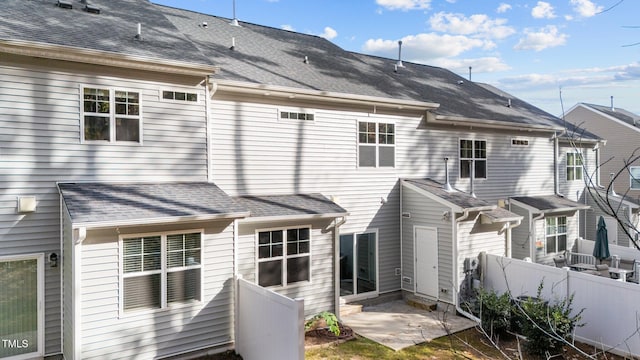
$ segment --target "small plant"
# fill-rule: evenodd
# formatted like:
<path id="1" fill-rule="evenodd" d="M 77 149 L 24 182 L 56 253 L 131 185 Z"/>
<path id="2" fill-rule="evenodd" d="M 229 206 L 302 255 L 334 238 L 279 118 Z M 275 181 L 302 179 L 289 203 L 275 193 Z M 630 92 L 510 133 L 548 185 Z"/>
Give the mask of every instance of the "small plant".
<path id="1" fill-rule="evenodd" d="M 323 311 L 305 322 L 305 331 L 316 328 L 320 327 L 320 323 L 324 323 L 330 332 L 336 336 L 340 336 L 340 331 L 338 319 L 334 313 L 326 311 Z"/>

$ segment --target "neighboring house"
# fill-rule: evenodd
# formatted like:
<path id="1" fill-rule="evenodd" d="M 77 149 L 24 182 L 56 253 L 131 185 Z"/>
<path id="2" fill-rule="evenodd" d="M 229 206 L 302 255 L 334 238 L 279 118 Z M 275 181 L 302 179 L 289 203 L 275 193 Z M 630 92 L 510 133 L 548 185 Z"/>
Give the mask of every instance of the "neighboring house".
<path id="1" fill-rule="evenodd" d="M 608 226 L 609 238 L 611 242 L 624 246 L 633 246 L 623 229 L 618 227 L 614 218 L 604 213 L 596 204 L 598 196 L 606 198 L 606 191 L 594 190 L 601 187 L 608 188 L 611 183 L 612 173 L 616 178 L 608 197 L 611 199 L 613 209 L 624 219 L 638 227 L 638 205 L 640 201 L 640 160 L 632 160 L 638 157 L 638 145 L 640 141 L 640 116 L 620 108 L 614 108 L 612 99 L 612 106 L 606 106 L 583 103 L 579 103 L 572 107 L 565 115 L 566 121 L 574 124 L 578 127 L 575 136 L 578 140 L 584 130 L 592 133 L 605 140 L 606 144 L 601 147 L 598 163 L 600 167 L 598 172 L 602 176 L 592 179 L 593 194 L 588 196 L 587 203 L 593 208 L 593 213 L 589 214 L 581 233 L 585 238 L 594 239 L 598 216 L 603 215 Z M 637 238 L 638 234 L 634 231 L 630 231 L 631 236 Z"/>
<path id="2" fill-rule="evenodd" d="M 0 10 L 0 103 L 2 122 L 0 165 L 5 170 L 0 185 L 0 281 L 13 302 L 24 301 L 23 314 L 10 307 L 0 307 L 3 331 L 28 340 L 28 347 L 0 348 L 0 358 L 62 354 L 68 359 L 115 358 L 156 358 L 233 345 L 236 275 L 290 297 L 304 297 L 306 317 L 323 310 L 338 311 L 340 303 L 396 292 L 457 305 L 466 260 L 481 251 L 508 255 L 528 239 L 548 238 L 541 262 L 560 250 L 560 229 L 578 229 L 580 178 L 563 139 L 565 128 L 559 119 L 519 99 L 466 80 L 446 69 L 410 63 L 395 69 L 393 60 L 348 52 L 319 37 L 245 23 L 233 27 L 228 19 L 148 3 L 144 0 L 94 0 L 90 6 L 78 1 L 8 0 Z M 567 217 L 545 227 L 543 214 Z M 586 155 L 581 160 L 594 169 L 596 156 Z M 547 200 L 556 205 L 551 212 L 536 204 Z M 597 138 L 585 142 L 584 149 L 593 149 Z"/>

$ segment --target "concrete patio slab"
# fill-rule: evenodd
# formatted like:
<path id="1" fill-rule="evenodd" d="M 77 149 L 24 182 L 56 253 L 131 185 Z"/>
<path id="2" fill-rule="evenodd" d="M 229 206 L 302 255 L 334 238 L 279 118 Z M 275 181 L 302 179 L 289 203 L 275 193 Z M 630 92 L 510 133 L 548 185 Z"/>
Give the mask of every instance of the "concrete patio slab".
<path id="1" fill-rule="evenodd" d="M 466 318 L 458 316 L 451 312 L 422 310 L 408 305 L 402 300 L 397 300 L 386 303 L 364 307 L 363 312 L 343 316 L 341 320 L 359 335 L 379 343 L 396 351 L 411 346 L 425 342 L 447 335 L 443 322 L 451 332 L 457 332 L 474 327 L 476 323 Z"/>

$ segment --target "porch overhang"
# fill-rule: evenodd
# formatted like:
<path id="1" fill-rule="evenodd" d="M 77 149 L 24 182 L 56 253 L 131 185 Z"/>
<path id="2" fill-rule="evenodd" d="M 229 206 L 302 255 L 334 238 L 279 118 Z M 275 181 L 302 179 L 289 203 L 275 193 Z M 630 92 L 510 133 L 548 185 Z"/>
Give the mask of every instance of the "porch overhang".
<path id="1" fill-rule="evenodd" d="M 311 194 L 276 195 L 258 196 L 240 196 L 233 198 L 237 203 L 249 210 L 250 216 L 244 219 L 243 222 L 265 222 L 297 220 L 347 217 L 349 212 L 330 199 L 319 193 L 313 193 Z"/>
<path id="2" fill-rule="evenodd" d="M 488 211 L 481 212 L 481 221 L 483 224 L 506 223 L 517 222 L 522 221 L 523 217 L 503 208 L 497 207 L 496 208 Z"/>
<path id="3" fill-rule="evenodd" d="M 547 195 L 545 196 L 529 196 L 513 197 L 509 200 L 514 204 L 525 209 L 534 214 L 542 215 L 569 212 L 575 212 L 581 210 L 590 209 L 590 206 L 583 204 L 555 195 Z"/>
<path id="4" fill-rule="evenodd" d="M 62 200 L 66 206 L 73 229 L 90 230 L 123 227 L 208 221 L 243 218 L 249 215 L 249 211 L 236 203 L 225 193 L 214 184 L 202 182 L 150 183 L 68 183 L 57 183 Z"/>

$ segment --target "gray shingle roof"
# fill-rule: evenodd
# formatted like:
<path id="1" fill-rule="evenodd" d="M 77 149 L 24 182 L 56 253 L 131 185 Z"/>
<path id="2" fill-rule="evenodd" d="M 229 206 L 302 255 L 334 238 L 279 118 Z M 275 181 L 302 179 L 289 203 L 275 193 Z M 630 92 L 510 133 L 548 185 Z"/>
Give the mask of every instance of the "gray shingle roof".
<path id="1" fill-rule="evenodd" d="M 589 206 L 555 195 L 547 195 L 545 196 L 530 196 L 512 197 L 512 199 L 534 208 L 543 213 L 551 212 L 572 211 L 589 208 Z"/>
<path id="2" fill-rule="evenodd" d="M 238 204 L 249 209 L 252 217 L 287 217 L 310 216 L 346 216 L 349 212 L 321 194 L 299 194 L 297 195 L 248 196 L 241 196 L 235 198 Z"/>
<path id="3" fill-rule="evenodd" d="M 495 206 L 484 200 L 476 198 L 467 193 L 456 190 L 450 192 L 445 190 L 443 184 L 431 179 L 405 179 L 404 182 L 411 184 L 421 189 L 437 196 L 448 202 L 458 206 L 463 209 L 476 209 L 481 208 L 488 209 Z"/>
<path id="4" fill-rule="evenodd" d="M 585 103 L 582 104 L 586 106 L 610 116 L 628 124 L 634 126 L 640 127 L 640 116 L 626 110 L 620 108 L 616 108 L 613 111 L 609 105 L 609 107 L 605 106 Z"/>
<path id="5" fill-rule="evenodd" d="M 511 123 L 557 127 L 558 118 L 513 96 L 511 107 L 507 107 L 508 100 L 501 96 L 442 68 L 404 62 L 405 67 L 394 73 L 395 60 L 355 53 L 343 50 L 327 40 L 320 37 L 241 22 L 241 27 L 229 26 L 229 19 L 168 7 L 162 7 L 165 14 L 174 25 L 202 50 L 205 55 L 223 69 L 215 78 L 304 89 L 435 103 L 441 104 L 436 114 L 447 116 L 503 121 Z M 232 39 L 236 40 L 234 50 L 230 50 Z M 200 25 L 204 20 L 209 25 L 205 28 Z M 309 59 L 308 65 L 303 61 L 305 56 Z"/>
<path id="6" fill-rule="evenodd" d="M 73 223 L 96 226 L 102 224 L 143 224 L 147 222 L 170 222 L 182 219 L 202 220 L 226 217 L 241 217 L 248 216 L 247 209 L 238 204 L 214 184 L 208 183 L 142 183 L 120 184 L 94 183 L 60 183 L 58 186 Z"/>
<path id="7" fill-rule="evenodd" d="M 90 4 L 101 9 L 100 14 L 94 14 L 84 11 L 84 5 L 77 0 L 70 0 L 74 9 L 64 9 L 56 6 L 58 0 L 3 0 L 0 9 L 0 40 L 26 41 L 75 47 L 141 57 L 210 65 L 210 61 L 171 24 L 154 5 L 147 0 L 89 0 Z M 142 25 L 142 41 L 135 40 L 138 22 Z"/>

